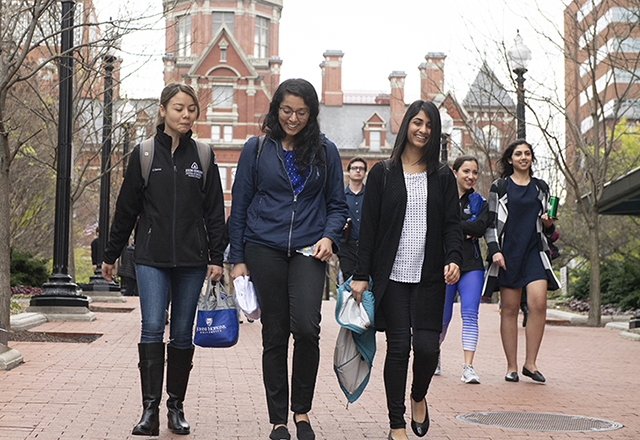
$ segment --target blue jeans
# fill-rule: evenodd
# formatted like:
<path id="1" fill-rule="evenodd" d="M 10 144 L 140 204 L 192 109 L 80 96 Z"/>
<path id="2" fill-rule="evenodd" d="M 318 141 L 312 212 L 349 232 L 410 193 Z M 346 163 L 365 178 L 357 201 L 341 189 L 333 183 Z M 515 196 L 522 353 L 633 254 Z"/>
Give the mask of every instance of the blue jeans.
<path id="1" fill-rule="evenodd" d="M 171 288 L 170 345 L 177 349 L 189 349 L 193 347 L 192 341 L 193 326 L 198 300 L 207 271 L 207 266 L 190 267 L 158 268 L 144 265 L 136 264 L 136 274 L 140 300 L 142 324 L 140 343 L 152 343 L 163 342 L 165 323 L 165 312 L 167 305 L 169 288 Z"/>

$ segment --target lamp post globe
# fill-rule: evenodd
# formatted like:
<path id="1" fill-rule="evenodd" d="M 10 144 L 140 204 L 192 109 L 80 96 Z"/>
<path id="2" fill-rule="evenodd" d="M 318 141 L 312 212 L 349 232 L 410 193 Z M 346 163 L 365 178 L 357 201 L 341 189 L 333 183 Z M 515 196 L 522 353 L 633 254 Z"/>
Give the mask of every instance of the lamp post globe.
<path id="1" fill-rule="evenodd" d="M 448 147 L 450 138 L 453 128 L 454 122 L 452 117 L 448 113 L 446 108 L 442 107 L 440 110 L 441 126 L 441 161 L 446 164 L 448 161 Z"/>
<path id="2" fill-rule="evenodd" d="M 516 75 L 517 91 L 517 105 L 516 109 L 517 123 L 517 139 L 526 139 L 525 117 L 524 84 L 524 75 L 527 71 L 528 64 L 531 59 L 531 50 L 525 45 L 521 36 L 518 32 L 514 40 L 514 45 L 506 52 L 513 71 Z"/>

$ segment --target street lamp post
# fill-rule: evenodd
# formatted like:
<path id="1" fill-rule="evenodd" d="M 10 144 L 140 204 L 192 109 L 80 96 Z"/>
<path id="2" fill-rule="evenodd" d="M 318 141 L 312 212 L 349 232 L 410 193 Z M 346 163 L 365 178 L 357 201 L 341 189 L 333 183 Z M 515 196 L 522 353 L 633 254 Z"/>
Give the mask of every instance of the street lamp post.
<path id="1" fill-rule="evenodd" d="M 508 50 L 507 54 L 513 68 L 513 72 L 516 74 L 517 92 L 517 105 L 516 109 L 517 127 L 517 139 L 526 139 L 525 114 L 525 100 L 524 75 L 527 71 L 527 67 L 528 63 L 531 59 L 531 51 L 523 42 L 522 38 L 518 32 L 514 40 L 514 45 Z"/>
<path id="2" fill-rule="evenodd" d="M 73 93 L 73 37 L 75 4 L 74 0 L 62 0 L 62 9 L 61 53 L 59 67 L 59 112 L 57 162 L 53 263 L 53 269 L 48 282 L 43 285 L 42 294 L 32 297 L 28 311 L 45 313 L 51 320 L 94 320 L 95 316 L 88 308 L 88 298 L 77 293 L 78 286 L 73 282 L 68 272 L 69 241 L 70 191 L 72 149 Z"/>
<path id="3" fill-rule="evenodd" d="M 441 124 L 441 162 L 448 164 L 448 148 L 451 135 L 453 128 L 453 118 L 448 114 L 447 109 L 443 107 L 440 112 Z"/>
<path id="4" fill-rule="evenodd" d="M 99 220 L 99 226 L 101 233 L 99 238 L 100 240 L 99 259 L 101 264 L 103 260 L 103 254 L 108 241 L 110 202 L 110 174 L 112 146 L 113 103 L 113 76 L 114 64 L 116 57 L 110 53 L 104 56 L 104 63 L 105 75 L 104 79 L 103 116 L 103 137 L 101 171 Z"/>
<path id="5" fill-rule="evenodd" d="M 113 78 L 114 62 L 118 59 L 109 51 L 103 58 L 105 71 L 104 82 L 103 109 L 103 133 L 100 192 L 99 223 L 99 263 L 89 283 L 83 286 L 83 292 L 94 292 L 90 295 L 94 301 L 107 302 L 124 302 L 118 284 L 113 281 L 108 281 L 103 278 L 101 268 L 104 251 L 107 245 L 109 236 L 110 194 L 111 174 L 110 170 L 111 166 L 113 119 Z"/>

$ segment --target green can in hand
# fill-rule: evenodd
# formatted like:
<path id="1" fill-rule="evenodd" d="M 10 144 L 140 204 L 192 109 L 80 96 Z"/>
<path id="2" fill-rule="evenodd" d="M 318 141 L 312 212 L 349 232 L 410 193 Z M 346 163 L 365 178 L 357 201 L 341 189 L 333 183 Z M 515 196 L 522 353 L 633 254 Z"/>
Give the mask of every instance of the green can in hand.
<path id="1" fill-rule="evenodd" d="M 548 216 L 553 219 L 557 219 L 557 215 L 559 202 L 559 198 L 555 196 L 550 196 L 549 199 L 549 203 Z"/>

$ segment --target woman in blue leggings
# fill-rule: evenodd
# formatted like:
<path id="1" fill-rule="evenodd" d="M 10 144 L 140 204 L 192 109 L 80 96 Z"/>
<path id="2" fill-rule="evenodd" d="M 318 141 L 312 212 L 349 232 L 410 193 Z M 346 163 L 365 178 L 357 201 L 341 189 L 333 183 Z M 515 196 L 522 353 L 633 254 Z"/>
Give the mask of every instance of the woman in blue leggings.
<path id="1" fill-rule="evenodd" d="M 444 341 L 452 315 L 455 296 L 459 292 L 463 325 L 462 332 L 462 340 L 464 355 L 463 373 L 461 379 L 466 383 L 480 383 L 479 377 L 475 372 L 472 365 L 478 338 L 478 312 L 484 277 L 484 268 L 478 240 L 483 235 L 488 224 L 488 207 L 483 198 L 473 190 L 478 177 L 478 162 L 473 156 L 460 156 L 454 161 L 453 168 L 456 177 L 459 196 L 462 229 L 465 239 L 463 245 L 463 260 L 460 279 L 457 283 L 446 286 L 446 293 L 443 317 L 443 325 L 440 337 L 440 345 Z M 436 373 L 440 374 L 440 361 Z"/>

